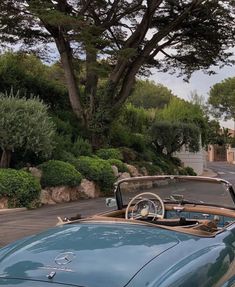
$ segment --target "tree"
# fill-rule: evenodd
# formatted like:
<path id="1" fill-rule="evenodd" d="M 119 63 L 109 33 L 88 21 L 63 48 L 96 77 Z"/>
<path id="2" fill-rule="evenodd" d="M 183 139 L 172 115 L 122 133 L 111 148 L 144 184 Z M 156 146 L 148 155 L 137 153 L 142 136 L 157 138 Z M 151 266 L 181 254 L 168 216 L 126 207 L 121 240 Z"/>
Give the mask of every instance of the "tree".
<path id="1" fill-rule="evenodd" d="M 209 103 L 212 107 L 212 113 L 216 116 L 221 117 L 223 116 L 225 120 L 230 119 L 231 119 L 235 120 L 235 77 L 233 78 L 228 78 L 223 81 L 212 86 L 209 93 L 209 97 L 208 101 Z"/>
<path id="2" fill-rule="evenodd" d="M 156 84 L 152 81 L 148 81 L 138 80 L 134 86 L 133 92 L 131 94 L 128 101 L 134 105 L 135 106 L 139 108 L 141 107 L 146 109 L 155 108 L 159 108 L 159 109 L 163 108 L 167 105 L 174 95 L 173 94 L 168 88 L 160 84 Z"/>
<path id="3" fill-rule="evenodd" d="M 59 0 L 2 0 L 0 4 L 0 43 L 5 44 L 23 43 L 23 47 L 31 50 L 36 48 L 41 54 L 47 50 L 41 45 L 54 42 L 59 53 L 67 82 L 70 102 L 74 112 L 87 128 L 95 134 L 104 135 L 120 109 L 130 94 L 134 84 L 136 75 L 146 75 L 152 66 L 164 71 L 180 69 L 182 74 L 189 76 L 194 71 L 200 69 L 206 69 L 215 64 L 228 64 L 231 53 L 226 49 L 234 44 L 234 26 L 233 1 L 225 0 L 212 1 L 200 0 L 146 0 L 112 0 L 77 1 Z M 105 72 L 107 79 L 100 89 L 100 78 Z M 80 64 L 85 62 L 85 66 Z M 97 140 L 97 136 L 92 139 Z"/>
<path id="4" fill-rule="evenodd" d="M 11 156 L 15 149 L 21 149 L 25 151 L 31 151 L 37 154 L 41 154 L 46 157 L 50 155 L 53 149 L 54 126 L 47 113 L 47 107 L 40 101 L 34 98 L 35 99 L 18 98 L 17 96 L 0 94 L 0 145 L 2 152 L 0 166 L 2 168 L 10 166 Z"/>
<path id="5" fill-rule="evenodd" d="M 207 129 L 208 131 L 208 118 L 204 111 L 198 104 L 194 104 L 178 98 L 174 97 L 170 102 L 167 107 L 166 107 L 162 110 L 158 111 L 156 114 L 156 119 L 159 121 L 168 121 L 173 123 L 176 122 L 180 122 L 192 124 L 196 125 L 200 130 L 202 141 L 203 146 L 206 142 L 208 134 Z"/>
<path id="6" fill-rule="evenodd" d="M 227 128 L 222 127 L 221 129 L 219 122 L 216 120 L 210 120 L 208 126 L 208 131 L 207 144 L 211 144 L 226 145 L 232 143 L 232 134 L 230 133 L 228 128 Z"/>
<path id="7" fill-rule="evenodd" d="M 189 148 L 191 151 L 196 152 L 199 150 L 200 135 L 200 131 L 196 126 L 192 124 L 188 124 L 179 122 L 173 123 L 165 121 L 166 122 L 160 122 L 156 121 L 152 126 L 150 132 L 151 137 L 154 145 L 157 151 L 161 153 L 166 152 L 167 155 L 170 156 L 176 151 L 180 151 L 183 145 Z"/>

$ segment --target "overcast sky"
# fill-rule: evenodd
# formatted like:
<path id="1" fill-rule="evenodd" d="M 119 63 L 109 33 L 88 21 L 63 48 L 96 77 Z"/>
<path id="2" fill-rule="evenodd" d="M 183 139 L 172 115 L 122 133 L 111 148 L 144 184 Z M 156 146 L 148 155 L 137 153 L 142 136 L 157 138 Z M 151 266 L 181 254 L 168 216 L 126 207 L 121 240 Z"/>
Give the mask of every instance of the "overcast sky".
<path id="1" fill-rule="evenodd" d="M 160 83 L 164 85 L 170 89 L 173 93 L 182 98 L 188 100 L 191 92 L 196 90 L 198 94 L 203 96 L 206 101 L 208 99 L 208 95 L 210 88 L 215 84 L 220 82 L 225 79 L 229 77 L 235 77 L 235 67 L 227 66 L 221 69 L 217 68 L 214 69 L 217 74 L 209 76 L 200 71 L 194 73 L 190 79 L 189 83 L 184 82 L 182 78 L 179 78 L 175 75 L 171 75 L 167 73 L 160 73 L 156 71 L 153 71 L 153 75 L 151 77 L 156 83 Z M 234 128 L 233 121 L 228 121 L 226 122 L 221 122 L 221 125 L 226 126 L 224 127 Z"/>

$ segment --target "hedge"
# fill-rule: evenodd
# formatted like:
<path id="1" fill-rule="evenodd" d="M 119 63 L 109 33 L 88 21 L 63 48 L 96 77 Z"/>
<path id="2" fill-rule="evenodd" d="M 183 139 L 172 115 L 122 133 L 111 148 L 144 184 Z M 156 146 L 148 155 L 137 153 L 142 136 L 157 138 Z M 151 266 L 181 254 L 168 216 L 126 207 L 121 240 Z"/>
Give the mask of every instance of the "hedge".
<path id="1" fill-rule="evenodd" d="M 76 170 L 74 166 L 69 163 L 61 161 L 55 160 L 51 160 L 49 161 L 44 163 L 39 166 L 39 167 L 42 171 L 42 176 L 41 181 L 42 187 L 47 187 L 60 186 L 64 185 L 65 186 L 76 186 L 80 184 L 82 179 L 82 177 L 80 173 Z"/>
<path id="2" fill-rule="evenodd" d="M 0 197 L 8 197 L 8 207 L 31 207 L 35 205 L 39 202 L 39 198 L 41 187 L 39 181 L 26 171 L 10 169 L 0 169 Z"/>
<path id="3" fill-rule="evenodd" d="M 113 148 L 102 148 L 104 149 L 100 149 L 96 152 L 97 156 L 101 158 L 106 160 L 111 159 L 116 159 L 121 160 L 123 159 L 122 154 L 119 149 Z"/>
<path id="4" fill-rule="evenodd" d="M 102 191 L 106 193 L 111 191 L 114 183 L 115 181 L 115 176 L 114 176 L 112 168 L 109 162 L 105 160 L 95 157 L 81 156 L 83 157 L 79 157 L 75 164 L 76 169 L 87 179 L 95 181 L 100 186 L 101 190 Z"/>

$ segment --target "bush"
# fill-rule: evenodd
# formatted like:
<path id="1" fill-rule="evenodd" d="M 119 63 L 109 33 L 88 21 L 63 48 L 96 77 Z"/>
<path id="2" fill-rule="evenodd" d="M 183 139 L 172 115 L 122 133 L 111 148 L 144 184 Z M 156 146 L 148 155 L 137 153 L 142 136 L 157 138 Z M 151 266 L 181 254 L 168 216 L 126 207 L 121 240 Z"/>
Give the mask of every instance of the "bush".
<path id="1" fill-rule="evenodd" d="M 30 174 L 24 171 L 19 171 L 12 169 L 0 169 L 0 197 L 7 197 L 9 201 L 9 207 L 31 207 L 34 203 L 38 201 L 41 188 L 39 181 Z"/>
<path id="2" fill-rule="evenodd" d="M 129 148 L 130 147 L 136 151 L 137 152 L 138 152 L 142 153 L 146 148 L 146 143 L 145 136 L 143 134 L 133 133 L 135 134 L 131 134 L 131 139 L 129 144 Z"/>
<path id="3" fill-rule="evenodd" d="M 82 138 L 83 137 L 78 137 L 76 141 L 74 143 L 71 151 L 74 155 L 74 156 L 78 157 L 83 155 L 84 156 L 90 156 L 92 153 L 92 149 L 91 145 L 87 140 Z"/>
<path id="4" fill-rule="evenodd" d="M 128 163 L 136 160 L 138 156 L 138 154 L 133 150 L 127 147 L 122 147 L 120 148 L 119 149 L 122 154 L 123 160 L 123 161 Z"/>
<path id="5" fill-rule="evenodd" d="M 178 166 L 182 166 L 182 163 L 180 159 L 176 157 L 171 157 L 171 160 L 174 165 Z"/>
<path id="6" fill-rule="evenodd" d="M 128 172 L 128 169 L 126 165 L 121 161 L 117 159 L 108 159 L 108 163 L 109 162 L 111 166 L 113 165 L 117 167 L 119 172 Z"/>
<path id="7" fill-rule="evenodd" d="M 43 187 L 62 186 L 60 185 L 71 186 L 76 186 L 80 184 L 81 182 L 82 177 L 80 173 L 76 170 L 74 166 L 68 163 L 62 161 L 54 160 L 50 160 L 50 161 L 43 163 L 38 167 L 42 170 L 42 174 L 41 183 Z"/>
<path id="8" fill-rule="evenodd" d="M 20 149 L 24 152 L 32 152 L 37 155 L 41 155 L 47 158 L 50 156 L 54 147 L 54 126 L 48 114 L 48 107 L 40 100 L 36 98 L 27 99 L 25 98 L 19 98 L 19 95 L 14 95 L 13 92 L 10 94 L 0 94 L 0 145 L 3 152 L 2 155 L 1 167 L 9 167 L 12 150 Z"/>
<path id="9" fill-rule="evenodd" d="M 115 147 L 125 146 L 129 146 L 131 139 L 130 135 L 130 131 L 124 126 L 120 124 L 115 123 L 111 128 L 110 137 L 110 144 Z"/>
<path id="10" fill-rule="evenodd" d="M 109 162 L 102 159 L 85 156 L 81 156 L 77 161 L 75 166 L 77 170 L 85 177 L 90 180 L 92 180 L 98 183 L 101 188 L 102 191 L 107 193 L 111 191 L 114 183 L 115 179 L 113 172 L 113 171 Z"/>
<path id="11" fill-rule="evenodd" d="M 190 167 L 186 167 L 184 168 L 180 168 L 179 171 L 179 175 L 186 175 L 195 176 L 198 174 L 193 170 L 194 169 Z"/>
<path id="12" fill-rule="evenodd" d="M 159 155 L 156 159 L 155 158 L 153 163 L 159 167 L 164 173 L 165 174 L 175 174 L 177 170 L 176 166 L 174 165 L 170 159 L 163 155 Z"/>
<path id="13" fill-rule="evenodd" d="M 101 158 L 106 160 L 111 159 L 113 159 L 122 160 L 123 158 L 122 154 L 119 149 L 113 148 L 102 148 L 104 149 L 100 149 L 96 152 L 97 156 Z"/>
<path id="14" fill-rule="evenodd" d="M 145 167 L 149 175 L 157 175 L 162 174 L 162 171 L 160 167 L 156 165 L 149 162 L 143 161 L 140 161 L 136 162 L 131 163 L 136 166 L 141 170 L 141 168 Z"/>

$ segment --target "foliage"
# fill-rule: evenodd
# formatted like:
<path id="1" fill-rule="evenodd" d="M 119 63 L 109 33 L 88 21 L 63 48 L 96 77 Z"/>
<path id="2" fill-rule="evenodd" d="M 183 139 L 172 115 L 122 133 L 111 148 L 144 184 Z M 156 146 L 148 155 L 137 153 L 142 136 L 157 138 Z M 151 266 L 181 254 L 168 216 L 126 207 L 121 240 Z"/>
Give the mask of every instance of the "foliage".
<path id="1" fill-rule="evenodd" d="M 150 133 L 154 144 L 157 151 L 161 153 L 165 151 L 167 155 L 171 155 L 175 152 L 180 150 L 183 145 L 187 146 L 191 151 L 195 152 L 199 150 L 199 140 L 200 136 L 199 129 L 195 125 L 177 122 L 176 123 L 164 122 L 156 122 L 152 125 Z"/>
<path id="2" fill-rule="evenodd" d="M 203 108 L 203 107 L 196 103 L 191 103 L 181 99 L 174 97 L 170 102 L 168 106 L 161 110 L 156 114 L 156 119 L 159 121 L 166 121 L 174 123 L 176 122 L 180 122 L 192 124 L 196 125 L 200 130 L 202 142 L 202 146 L 203 145 L 207 142 L 207 137 L 209 136 L 208 131 L 208 118 Z"/>
<path id="3" fill-rule="evenodd" d="M 154 120 L 155 114 L 152 113 L 152 110 L 147 110 L 143 108 L 142 107 L 138 108 L 133 105 L 129 103 L 123 109 L 121 114 L 119 118 L 119 122 L 123 125 L 128 128 L 130 133 L 144 133 L 153 120 Z"/>
<path id="4" fill-rule="evenodd" d="M 174 96 L 170 90 L 166 87 L 160 84 L 156 84 L 152 81 L 146 80 L 147 81 L 139 80 L 138 80 L 135 85 L 133 91 L 130 96 L 128 100 L 133 106 L 140 108 L 149 109 L 153 108 L 156 109 L 156 108 L 161 109 L 168 105 L 168 104 L 173 96 Z"/>
<path id="5" fill-rule="evenodd" d="M 219 116 L 219 117 L 223 116 L 225 120 L 230 119 L 235 119 L 235 77 L 231 78 L 228 78 L 224 80 L 220 83 L 218 83 L 211 87 L 209 94 L 209 98 L 208 101 L 210 105 L 211 105 L 213 109 L 212 111 L 215 116 Z"/>
<path id="6" fill-rule="evenodd" d="M 47 112 L 47 107 L 42 102 L 35 98 L 28 99 L 24 98 L 18 98 L 17 96 L 0 94 L 0 145 L 3 152 L 2 159 L 2 167 L 7 166 L 9 162 L 5 166 L 3 160 L 4 153 L 12 152 L 16 149 L 22 149 L 25 151 L 31 151 L 36 154 L 40 154 L 45 157 L 50 156 L 53 149 L 54 126 Z"/>
<path id="7" fill-rule="evenodd" d="M 210 144 L 226 145 L 230 143 L 231 143 L 232 139 L 231 134 L 227 128 L 221 128 L 219 122 L 215 120 L 211 120 L 209 123 L 208 128 L 208 134 L 207 143 Z"/>
<path id="8" fill-rule="evenodd" d="M 179 170 L 179 175 L 186 175 L 195 176 L 198 174 L 192 169 L 194 168 L 188 167 L 181 167 Z"/>
<path id="9" fill-rule="evenodd" d="M 113 147 L 128 146 L 130 145 L 131 137 L 129 129 L 125 126 L 120 123 L 121 122 L 116 122 L 116 123 L 112 125 L 110 132 L 109 141 L 110 145 L 115 146 Z"/>
<path id="10" fill-rule="evenodd" d="M 84 156 L 90 156 L 92 153 L 92 148 L 88 140 L 81 138 L 83 137 L 78 137 L 74 143 L 73 144 L 71 151 L 75 157 Z"/>
<path id="11" fill-rule="evenodd" d="M 120 147 L 119 150 L 121 151 L 123 159 L 123 161 L 128 163 L 136 160 L 138 156 L 137 152 L 136 152 L 130 148 L 126 147 Z"/>
<path id="12" fill-rule="evenodd" d="M 90 144 L 84 135 L 83 131 L 79 122 L 70 111 L 65 111 L 59 110 L 61 111 L 56 111 L 56 114 L 53 114 L 53 120 L 56 126 L 56 130 L 57 132 L 55 137 L 55 141 L 56 145 L 53 154 L 53 158 L 61 160 L 64 160 L 64 153 L 70 153 L 74 156 L 87 155 L 91 155 L 92 149 Z"/>
<path id="13" fill-rule="evenodd" d="M 162 169 L 158 166 L 150 162 L 144 161 L 136 161 L 131 163 L 136 166 L 137 166 L 140 171 L 143 168 L 145 168 L 147 171 L 149 175 L 161 175 L 162 173 Z"/>
<path id="14" fill-rule="evenodd" d="M 39 167 L 42 171 L 42 176 L 41 181 L 42 187 L 47 187 L 60 186 L 64 185 L 65 186 L 76 186 L 80 184 L 82 178 L 80 173 L 76 170 L 74 166 L 68 163 L 56 160 L 51 160 L 49 161 L 44 163 L 39 166 Z"/>
<path id="15" fill-rule="evenodd" d="M 100 187 L 102 192 L 109 193 L 112 189 L 115 179 L 110 163 L 108 161 L 95 157 L 81 156 L 83 157 L 79 157 L 75 164 L 76 169 L 86 178 L 90 180 L 92 180 L 98 183 Z"/>
<path id="16" fill-rule="evenodd" d="M 110 158 L 110 159 L 107 160 L 111 166 L 113 165 L 117 167 L 119 172 L 128 172 L 128 169 L 125 163 L 124 164 L 121 160 L 115 159 Z"/>
<path id="17" fill-rule="evenodd" d="M 122 157 L 122 155 L 119 149 L 115 148 L 105 148 L 97 150 L 96 155 L 97 153 L 97 156 L 101 158 L 106 160 L 111 159 L 115 159 L 120 160 L 124 159 Z"/>
<path id="18" fill-rule="evenodd" d="M 39 194 L 41 189 L 40 184 L 37 179 L 36 179 L 30 174 L 24 171 L 19 171 L 11 169 L 0 169 L 0 197 L 7 197 L 9 202 L 9 207 L 31 207 L 39 198 Z"/>
<path id="19" fill-rule="evenodd" d="M 39 58 L 31 54 L 21 53 L 14 53 L 8 52 L 0 56 L 0 92 L 9 92 L 13 89 L 15 91 L 19 91 L 19 97 L 29 97 L 31 94 L 36 95 L 46 103 L 53 109 L 59 107 L 64 108 L 69 106 L 67 95 L 66 86 L 62 87 L 59 83 L 51 78 L 50 71 L 51 68 L 42 63 Z"/>
<path id="20" fill-rule="evenodd" d="M 153 164 L 157 166 L 161 169 L 164 174 L 176 174 L 177 172 L 177 168 L 173 162 L 171 156 L 170 158 L 166 156 L 163 154 L 158 154 L 156 158 L 154 159 Z"/>
<path id="21" fill-rule="evenodd" d="M 132 91 L 136 75 L 149 75 L 150 68 L 154 67 L 162 71 L 180 71 L 181 75 L 190 76 L 194 70 L 204 69 L 211 73 L 209 66 L 215 64 L 219 65 L 229 63 L 231 54 L 228 48 L 233 46 L 234 40 L 234 23 L 233 2 L 227 0 L 211 1 L 179 0 L 141 1 L 137 0 L 105 1 L 60 1 L 24 0 L 20 1 L 10 0 L 1 0 L 0 5 L 0 41 L 1 45 L 12 45 L 20 43 L 25 50 L 35 50 L 43 57 L 53 41 L 61 57 L 61 63 L 65 73 L 70 102 L 74 113 L 90 131 L 100 136 L 109 130 L 110 125 Z M 106 77 L 102 92 L 100 92 L 99 86 L 104 77 L 105 72 Z"/>

